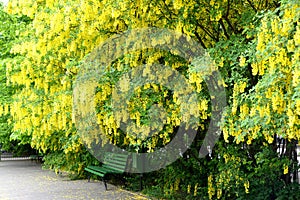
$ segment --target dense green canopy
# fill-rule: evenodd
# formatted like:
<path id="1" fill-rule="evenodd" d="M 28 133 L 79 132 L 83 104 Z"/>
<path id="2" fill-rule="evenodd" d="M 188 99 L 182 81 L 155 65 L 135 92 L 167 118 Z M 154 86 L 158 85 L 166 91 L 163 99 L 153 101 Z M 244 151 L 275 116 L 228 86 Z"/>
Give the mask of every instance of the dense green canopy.
<path id="1" fill-rule="evenodd" d="M 77 77 L 87 60 L 94 58 L 95 48 L 121 33 L 147 27 L 165 28 L 186 36 L 186 41 L 195 41 L 213 61 L 211 70 L 205 74 L 195 66 L 194 62 L 179 56 L 176 51 L 151 48 L 137 49 L 119 56 L 107 65 L 100 68 L 101 78 L 95 83 L 86 84 L 79 92 L 82 96 L 95 87 L 94 100 L 97 122 L 101 134 L 111 142 L 120 147 L 133 152 L 153 152 L 171 142 L 181 124 L 192 123 L 197 133 L 188 150 L 175 162 L 162 170 L 150 173 L 144 180 L 151 186 L 146 190 L 150 193 L 156 192 L 165 198 L 242 199 L 271 199 L 300 198 L 299 186 L 296 182 L 299 165 L 297 161 L 296 146 L 300 138 L 300 58 L 299 54 L 300 38 L 300 3 L 292 0 L 252 0 L 243 1 L 235 0 L 191 0 L 157 1 L 139 0 L 135 1 L 89 0 L 38 0 L 12 0 L 5 9 L 1 8 L 0 37 L 1 52 L 0 57 L 1 122 L 0 143 L 9 144 L 11 139 L 27 144 L 45 154 L 45 165 L 56 170 L 63 170 L 84 176 L 83 167 L 89 164 L 99 162 L 86 150 L 95 145 L 101 145 L 106 140 L 99 140 L 99 132 L 90 132 L 87 138 L 79 133 L 75 123 L 80 118 L 74 111 L 74 86 Z M 199 152 L 213 116 L 215 95 L 210 92 L 207 77 L 213 78 L 218 71 L 222 76 L 222 80 L 217 80 L 215 87 L 225 87 L 227 107 L 219 124 L 221 128 L 221 137 L 205 158 L 199 158 Z M 159 80 L 166 80 L 173 75 L 170 71 L 174 70 L 183 77 L 190 86 L 185 92 L 175 91 L 157 83 L 150 72 L 153 64 L 167 66 L 170 70 L 160 70 Z M 142 65 L 148 81 L 152 79 L 152 83 L 134 86 L 132 96 L 125 101 L 127 106 L 115 116 L 114 101 L 124 100 L 114 92 L 116 87 L 121 91 L 128 91 L 133 85 L 126 73 L 137 73 Z M 189 115 L 182 114 L 182 97 L 191 90 L 197 97 L 187 104 Z M 170 37 L 156 38 L 151 41 L 151 45 L 158 47 L 175 39 Z M 142 42 L 129 38 L 119 47 L 132 47 Z M 90 109 L 83 104 L 79 109 L 84 114 L 89 113 Z M 114 55 L 118 55 L 117 47 L 107 47 L 108 52 L 116 51 Z M 121 125 L 130 120 L 125 130 Z M 164 115 L 156 115 L 152 113 L 163 111 Z M 152 130 L 159 130 L 154 135 Z"/>

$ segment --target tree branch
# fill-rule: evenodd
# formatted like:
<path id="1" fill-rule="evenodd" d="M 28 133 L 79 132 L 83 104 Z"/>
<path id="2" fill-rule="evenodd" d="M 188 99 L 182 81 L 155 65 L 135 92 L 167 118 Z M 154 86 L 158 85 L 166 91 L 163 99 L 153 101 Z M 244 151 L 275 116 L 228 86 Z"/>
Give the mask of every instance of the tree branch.
<path id="1" fill-rule="evenodd" d="M 230 37 L 228 33 L 227 33 L 225 25 L 222 19 L 220 19 L 219 22 L 223 30 L 224 34 L 228 40 Z"/>
<path id="2" fill-rule="evenodd" d="M 256 12 L 254 13 L 257 13 L 257 10 L 253 4 L 250 0 L 247 0 L 247 1 L 249 4 L 251 8 L 254 8 L 252 9 Z"/>
<path id="3" fill-rule="evenodd" d="M 229 17 L 226 17 L 224 18 L 227 23 L 235 34 L 236 34 L 236 30 L 235 29 L 228 18 Z"/>
<path id="4" fill-rule="evenodd" d="M 196 22 L 197 26 L 198 26 L 211 38 L 215 41 L 217 41 L 217 38 L 214 37 L 213 34 L 202 25 L 200 23 Z"/>
<path id="5" fill-rule="evenodd" d="M 208 49 L 207 48 L 203 41 L 201 37 L 196 30 L 195 35 L 196 37 L 201 44 L 204 49 Z"/>

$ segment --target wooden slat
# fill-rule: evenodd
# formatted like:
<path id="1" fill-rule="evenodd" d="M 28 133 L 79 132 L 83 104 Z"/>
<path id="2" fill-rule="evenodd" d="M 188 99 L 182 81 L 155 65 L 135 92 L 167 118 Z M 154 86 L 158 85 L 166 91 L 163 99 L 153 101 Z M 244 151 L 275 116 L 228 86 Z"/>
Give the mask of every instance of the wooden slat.
<path id="1" fill-rule="evenodd" d="M 126 165 L 127 161 L 112 160 L 111 160 L 109 161 L 111 162 L 107 162 L 107 161 L 103 163 L 105 164 L 121 165 L 120 166 Z"/>
<path id="2" fill-rule="evenodd" d="M 118 166 L 107 165 L 103 166 L 108 169 L 112 169 L 114 171 L 120 172 L 118 173 L 124 172 L 125 168 L 122 168 Z"/>
<path id="3" fill-rule="evenodd" d="M 85 170 L 89 172 L 97 175 L 101 177 L 104 177 L 105 175 L 106 174 L 96 171 L 95 171 L 89 168 L 85 168 Z"/>

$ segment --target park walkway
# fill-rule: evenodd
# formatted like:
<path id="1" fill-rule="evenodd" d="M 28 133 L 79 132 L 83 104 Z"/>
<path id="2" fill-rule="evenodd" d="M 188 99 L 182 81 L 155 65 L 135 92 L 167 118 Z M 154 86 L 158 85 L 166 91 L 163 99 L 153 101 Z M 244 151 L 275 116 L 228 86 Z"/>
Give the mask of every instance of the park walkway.
<path id="1" fill-rule="evenodd" d="M 109 190 L 105 192 L 104 185 L 98 181 L 92 181 L 89 183 L 85 180 L 70 180 L 67 176 L 57 175 L 53 172 L 48 170 L 42 170 L 41 165 L 29 160 L 2 160 L 0 163 L 0 200 L 55 200 L 72 199 L 76 200 L 83 199 L 88 200 L 95 199 L 99 199 L 103 200 L 108 199 L 148 199 L 140 195 L 126 191 L 112 185 L 108 185 Z"/>

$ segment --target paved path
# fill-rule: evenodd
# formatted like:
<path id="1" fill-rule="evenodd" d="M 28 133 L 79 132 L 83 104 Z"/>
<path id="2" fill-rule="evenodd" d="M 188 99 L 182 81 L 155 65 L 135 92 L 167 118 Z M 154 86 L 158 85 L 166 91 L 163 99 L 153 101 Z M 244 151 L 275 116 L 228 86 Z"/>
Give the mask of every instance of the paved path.
<path id="1" fill-rule="evenodd" d="M 88 200 L 95 199 L 99 199 L 103 200 L 108 199 L 148 199 L 140 195 L 123 190 L 112 185 L 108 185 L 109 190 L 105 191 L 103 183 L 96 181 L 87 182 L 87 180 L 77 180 L 73 181 L 65 176 L 57 175 L 53 172 L 48 170 L 42 170 L 40 165 L 28 160 L 12 161 L 2 160 L 0 163 L 0 200 L 50 200 L 77 199 L 75 200 L 84 199 Z"/>

